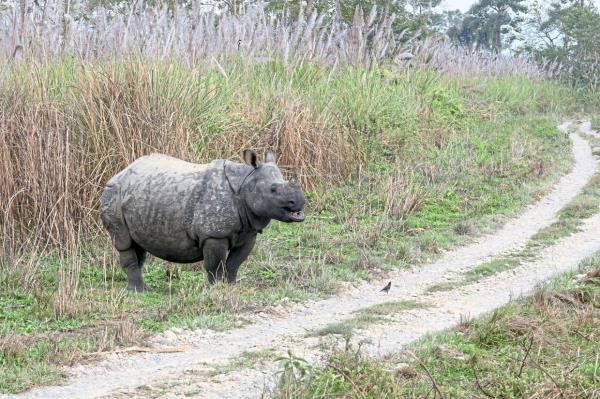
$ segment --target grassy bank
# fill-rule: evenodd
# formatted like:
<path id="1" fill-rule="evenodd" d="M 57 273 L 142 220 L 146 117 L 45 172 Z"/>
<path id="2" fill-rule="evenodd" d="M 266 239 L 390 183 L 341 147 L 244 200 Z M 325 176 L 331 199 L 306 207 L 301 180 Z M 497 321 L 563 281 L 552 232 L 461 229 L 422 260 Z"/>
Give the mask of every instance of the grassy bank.
<path id="1" fill-rule="evenodd" d="M 323 367 L 314 367 L 296 358 L 296 368 L 304 370 L 304 377 L 298 379 L 299 371 L 284 373 L 276 397 L 287 398 L 339 397 L 408 398 L 438 397 L 451 398 L 481 397 L 504 398 L 560 397 L 565 398 L 596 398 L 600 393 L 600 372 L 598 339 L 600 296 L 600 281 L 598 277 L 576 282 L 571 274 L 559 278 L 541 288 L 530 298 L 512 303 L 479 320 L 468 321 L 451 331 L 431 336 L 411 345 L 414 356 L 403 353 L 380 359 L 372 359 L 351 347 L 331 352 Z M 600 255 L 595 255 L 581 266 L 582 272 L 600 268 Z"/>
<path id="2" fill-rule="evenodd" d="M 15 64 L 5 68 L 0 84 L 0 206 L 3 253 L 0 262 L 0 391 L 14 392 L 62 378 L 59 366 L 93 359 L 96 353 L 139 342 L 148 334 L 171 326 L 225 328 L 244 323 L 246 315 L 263 307 L 332 294 L 341 282 L 372 278 L 383 270 L 418 263 L 493 226 L 505 216 L 515 214 L 569 168 L 569 140 L 554 128 L 558 118 L 572 103 L 569 92 L 553 83 L 517 77 L 460 78 L 417 69 L 396 71 L 384 68 L 331 68 L 311 63 L 289 68 L 276 61 L 251 66 L 234 62 L 216 69 L 185 67 L 175 62 L 151 63 L 131 59 L 116 63 L 81 64 L 71 60 L 47 64 Z M 242 267 L 239 285 L 207 288 L 201 265 L 181 266 L 150 258 L 145 276 L 152 292 L 142 295 L 128 294 L 123 273 L 97 219 L 98 193 L 109 177 L 141 154 L 158 151 L 201 163 L 219 157 L 234 159 L 244 147 L 277 150 L 284 171 L 301 177 L 308 198 L 307 221 L 298 225 L 273 224 L 266 229 L 250 259 Z"/>

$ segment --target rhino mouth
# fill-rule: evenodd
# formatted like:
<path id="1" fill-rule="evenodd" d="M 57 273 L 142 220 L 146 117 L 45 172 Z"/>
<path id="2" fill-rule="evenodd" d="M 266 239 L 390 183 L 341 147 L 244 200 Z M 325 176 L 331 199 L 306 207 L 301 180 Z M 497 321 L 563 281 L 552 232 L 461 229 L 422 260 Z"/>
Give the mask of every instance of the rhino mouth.
<path id="1" fill-rule="evenodd" d="M 295 211 L 287 207 L 283 209 L 285 209 L 290 220 L 294 222 L 302 222 L 305 218 L 305 217 L 302 211 Z"/>

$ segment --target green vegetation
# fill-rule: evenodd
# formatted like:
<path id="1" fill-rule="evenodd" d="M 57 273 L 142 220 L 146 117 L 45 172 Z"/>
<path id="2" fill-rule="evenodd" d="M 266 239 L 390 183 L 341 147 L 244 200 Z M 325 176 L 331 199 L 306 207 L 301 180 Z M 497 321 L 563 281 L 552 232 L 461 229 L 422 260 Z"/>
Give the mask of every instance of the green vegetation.
<path id="1" fill-rule="evenodd" d="M 266 360 L 271 360 L 275 358 L 273 351 L 269 350 L 264 350 L 260 351 L 249 351 L 243 352 L 240 356 L 223 366 L 215 369 L 209 372 L 208 375 L 209 377 L 221 374 L 226 374 L 236 370 L 251 368 L 254 368 L 260 362 Z"/>
<path id="2" fill-rule="evenodd" d="M 426 289 L 425 293 L 432 293 L 445 291 L 449 291 L 459 287 L 461 285 L 462 281 L 454 281 L 450 280 L 452 281 L 447 281 L 439 283 L 432 285 Z"/>
<path id="3" fill-rule="evenodd" d="M 347 345 L 345 349 L 333 349 L 323 367 L 315 367 L 299 360 L 280 359 L 283 369 L 276 397 L 286 398 L 342 397 L 359 398 L 368 397 L 413 398 L 428 397 L 436 389 L 446 398 L 495 397 L 520 399 L 540 395 L 544 397 L 591 398 L 599 393 L 600 377 L 598 334 L 600 326 L 600 281 L 598 277 L 580 281 L 574 281 L 574 273 L 556 279 L 536 292 L 532 297 L 512 303 L 479 320 L 465 322 L 454 330 L 431 336 L 413 344 L 410 352 L 395 354 L 382 359 L 374 359 Z M 600 254 L 584 262 L 582 270 L 600 269 Z"/>
<path id="4" fill-rule="evenodd" d="M 384 68 L 339 67 L 335 72 L 328 67 L 309 63 L 288 67 L 276 61 L 255 65 L 233 62 L 214 71 L 167 61 L 155 64 L 135 59 L 81 66 L 68 58 L 62 62 L 34 66 L 26 63 L 10 66 L 0 84 L 0 108 L 8 116 L 0 143 L 2 175 L 0 206 L 4 251 L 0 261 L 0 391 L 15 392 L 60 378 L 59 366 L 139 341 L 145 334 L 176 326 L 222 329 L 245 323 L 246 314 L 265 306 L 333 294 L 339 281 L 369 279 L 374 271 L 419 263 L 492 227 L 500 218 L 514 214 L 544 191 L 570 164 L 569 140 L 555 128 L 558 114 L 570 110 L 571 92 L 553 83 L 520 77 L 460 78 L 418 69 L 397 72 Z M 263 233 L 251 258 L 241 268 L 240 285 L 208 288 L 200 265 L 176 266 L 150 258 L 145 275 L 152 292 L 140 296 L 126 292 L 124 276 L 97 220 L 98 192 L 109 177 L 134 158 L 146 152 L 165 152 L 200 163 L 218 157 L 237 158 L 242 146 L 277 149 L 286 173 L 296 172 L 306 188 L 308 220 L 297 226 L 273 222 Z M 26 195 L 19 194 L 22 181 L 34 182 Z"/>
<path id="5" fill-rule="evenodd" d="M 592 118 L 591 122 L 592 128 L 597 131 L 600 131 L 600 115 L 596 115 Z"/>
<path id="6" fill-rule="evenodd" d="M 374 324 L 392 320 L 393 316 L 406 310 L 424 308 L 428 305 L 416 301 L 408 300 L 402 301 L 388 302 L 361 309 L 356 315 L 344 321 L 332 323 L 315 331 L 308 332 L 306 336 L 324 336 L 334 334 L 347 336 L 351 335 L 354 330 L 364 328 Z"/>
<path id="7" fill-rule="evenodd" d="M 514 269 L 525 261 L 535 258 L 541 250 L 554 244 L 560 239 L 577 232 L 586 219 L 592 216 L 600 211 L 600 173 L 596 173 L 577 196 L 566 205 L 559 213 L 557 221 L 539 231 L 530 239 L 522 250 L 504 256 L 479 265 L 465 272 L 461 279 L 435 284 L 428 288 L 426 292 L 431 293 L 451 290 L 459 286 L 468 284 L 504 271 Z"/>
<path id="8" fill-rule="evenodd" d="M 466 281 L 475 281 L 480 278 L 489 276 L 503 271 L 512 269 L 520 264 L 519 260 L 512 258 L 499 258 L 480 265 L 472 269 L 465 273 Z"/>

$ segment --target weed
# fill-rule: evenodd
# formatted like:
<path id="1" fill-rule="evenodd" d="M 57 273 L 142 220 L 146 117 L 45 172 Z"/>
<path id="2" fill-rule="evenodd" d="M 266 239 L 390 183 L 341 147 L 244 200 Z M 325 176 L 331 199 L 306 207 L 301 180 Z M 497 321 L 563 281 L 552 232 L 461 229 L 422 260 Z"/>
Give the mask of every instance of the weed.
<path id="1" fill-rule="evenodd" d="M 427 307 L 427 305 L 423 303 L 413 300 L 405 300 L 401 301 L 395 301 L 378 304 L 369 307 L 363 308 L 357 313 L 361 314 L 374 315 L 380 316 L 393 315 L 401 312 L 407 310 L 418 309 L 422 309 Z"/>
<path id="2" fill-rule="evenodd" d="M 476 281 L 481 278 L 490 276 L 503 271 L 509 270 L 517 266 L 521 262 L 517 259 L 513 258 L 499 258 L 477 266 L 465 273 L 466 281 Z"/>
<path id="3" fill-rule="evenodd" d="M 320 329 L 307 333 L 307 336 L 324 336 L 333 334 L 345 336 L 349 336 L 353 333 L 354 329 L 359 329 L 364 328 L 376 323 L 390 321 L 393 316 L 404 311 L 414 309 L 422 309 L 428 305 L 415 301 L 407 300 L 405 301 L 396 301 L 379 304 L 364 308 L 357 312 L 356 315 L 346 320 L 329 324 Z"/>
<path id="4" fill-rule="evenodd" d="M 275 357 L 273 351 L 266 349 L 268 350 L 256 351 L 245 351 L 240 356 L 221 367 L 218 367 L 208 372 L 208 376 L 211 377 L 221 374 L 226 374 L 237 370 L 253 368 L 260 362 L 266 360 L 273 360 Z"/>
<path id="5" fill-rule="evenodd" d="M 453 281 L 447 281 L 445 282 L 439 283 L 432 285 L 427 288 L 425 292 L 428 293 L 434 293 L 438 292 L 449 291 L 457 288 L 461 286 L 461 282 Z"/>

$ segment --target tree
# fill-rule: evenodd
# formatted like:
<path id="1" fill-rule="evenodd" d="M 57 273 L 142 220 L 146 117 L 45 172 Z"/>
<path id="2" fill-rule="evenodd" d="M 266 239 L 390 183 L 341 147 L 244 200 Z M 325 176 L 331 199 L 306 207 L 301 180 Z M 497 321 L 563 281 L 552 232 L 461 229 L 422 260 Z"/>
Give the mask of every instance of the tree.
<path id="1" fill-rule="evenodd" d="M 451 38 L 459 43 L 475 49 L 484 49 L 499 52 L 508 47 L 514 41 L 521 30 L 521 26 L 524 20 L 524 13 L 527 12 L 527 8 L 524 4 L 526 0 L 481 0 L 472 6 L 459 24 L 450 28 L 448 33 Z"/>
<path id="2" fill-rule="evenodd" d="M 407 13 L 404 23 L 405 27 L 411 32 L 420 32 L 421 37 L 429 35 L 436 31 L 438 26 L 442 23 L 443 14 L 436 11 L 435 9 L 441 2 L 441 0 L 409 0 L 408 5 L 409 3 L 410 8 Z"/>
<path id="3" fill-rule="evenodd" d="M 286 11 L 292 18 L 296 18 L 302 9 L 307 16 L 313 11 L 327 14 L 333 19 L 337 19 L 348 24 L 352 24 L 355 14 L 356 8 L 359 7 L 368 13 L 374 6 L 381 13 L 386 12 L 395 14 L 401 16 L 406 14 L 406 0 L 307 0 L 303 1 L 291 0 L 267 0 L 264 2 L 267 10 L 275 14 L 280 14 Z"/>
<path id="4" fill-rule="evenodd" d="M 444 11 L 440 16 L 439 22 L 434 26 L 436 30 L 441 33 L 445 33 L 448 37 L 454 41 L 459 41 L 456 39 L 458 34 L 459 28 L 465 16 L 458 10 L 453 10 L 449 11 Z"/>
<path id="5" fill-rule="evenodd" d="M 552 3 L 549 8 L 545 8 L 543 4 L 535 3 L 529 24 L 530 38 L 522 48 L 521 51 L 529 53 L 544 61 L 555 61 L 562 66 L 562 76 L 575 85 L 582 87 L 600 87 L 600 12 L 591 1 L 579 0 L 563 0 Z"/>

